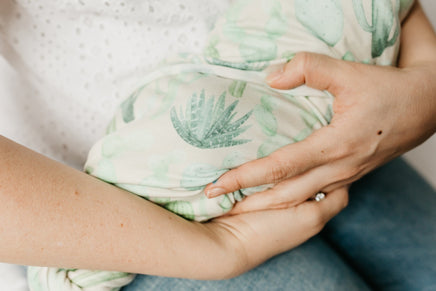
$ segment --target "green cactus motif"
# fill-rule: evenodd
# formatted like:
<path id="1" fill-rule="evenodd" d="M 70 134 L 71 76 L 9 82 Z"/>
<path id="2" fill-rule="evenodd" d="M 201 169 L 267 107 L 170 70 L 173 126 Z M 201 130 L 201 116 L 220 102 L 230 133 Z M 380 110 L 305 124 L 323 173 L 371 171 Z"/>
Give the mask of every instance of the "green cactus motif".
<path id="1" fill-rule="evenodd" d="M 133 121 L 135 119 L 134 106 L 135 103 L 139 95 L 143 88 L 144 87 L 140 87 L 131 94 L 126 100 L 122 102 L 120 106 L 123 120 L 126 123 Z"/>
<path id="2" fill-rule="evenodd" d="M 235 2 L 226 13 L 226 19 L 222 29 L 224 36 L 233 43 L 238 50 L 243 62 L 230 62 L 219 59 L 221 57 L 219 52 L 216 48 L 218 41 L 217 37 L 211 37 L 205 51 L 205 55 L 208 62 L 219 65 L 227 66 L 247 70 L 262 70 L 267 66 L 269 61 L 277 58 L 277 46 L 276 39 L 281 36 L 287 31 L 289 24 L 287 19 L 283 12 L 280 1 L 275 0 L 263 1 L 257 5 L 261 4 L 265 6 L 267 17 L 264 21 L 264 27 L 261 27 L 255 31 L 246 29 L 240 26 L 240 20 L 244 18 L 243 14 L 245 6 L 254 4 L 249 0 L 241 0 Z"/>
<path id="3" fill-rule="evenodd" d="M 355 62 L 356 60 L 352 52 L 348 51 L 343 55 L 342 59 L 346 61 L 350 61 Z"/>
<path id="4" fill-rule="evenodd" d="M 234 102 L 225 109 L 225 98 L 226 92 L 222 93 L 215 105 L 215 98 L 212 96 L 206 100 L 204 91 L 203 89 L 199 97 L 194 93 L 191 98 L 187 101 L 185 112 L 183 112 L 181 107 L 178 115 L 175 106 L 171 108 L 170 114 L 173 127 L 182 139 L 191 145 L 199 148 L 206 149 L 236 146 L 252 141 L 248 139 L 234 139 L 247 130 L 249 126 L 242 126 L 250 116 L 252 111 L 248 112 L 242 117 L 235 121 L 233 119 L 237 113 L 235 111 L 239 101 Z"/>
<path id="5" fill-rule="evenodd" d="M 269 138 L 260 146 L 259 147 L 257 153 L 257 158 L 261 158 L 265 157 L 269 155 L 276 150 L 284 146 L 292 143 L 293 141 L 287 137 L 279 134 L 277 134 Z"/>
<path id="6" fill-rule="evenodd" d="M 293 59 L 296 54 L 295 52 L 290 51 L 286 51 L 282 53 L 281 58 L 286 60 L 286 62 L 288 62 Z"/>
<path id="7" fill-rule="evenodd" d="M 234 97 L 238 98 L 242 97 L 243 94 L 245 90 L 247 84 L 248 83 L 244 81 L 234 80 L 230 85 L 228 89 L 229 93 Z"/>
<path id="8" fill-rule="evenodd" d="M 254 115 L 256 120 L 265 134 L 269 136 L 274 136 L 277 132 L 278 124 L 276 119 L 271 110 L 269 110 L 260 104 L 259 104 L 255 106 L 254 111 Z"/>
<path id="9" fill-rule="evenodd" d="M 411 7 L 412 5 L 415 1 L 413 0 L 400 0 L 400 16 L 403 17 L 404 17 L 407 12 Z"/>
<path id="10" fill-rule="evenodd" d="M 219 205 L 223 211 L 223 212 L 227 212 L 231 210 L 233 206 L 233 204 L 228 196 L 228 194 L 222 196 L 222 200 L 220 201 Z"/>
<path id="11" fill-rule="evenodd" d="M 324 116 L 328 123 L 330 123 L 333 117 L 334 113 L 333 109 L 332 104 L 329 104 L 327 108 L 326 113 L 325 112 Z"/>
<path id="12" fill-rule="evenodd" d="M 116 171 L 115 166 L 111 160 L 104 158 L 103 158 L 94 169 L 93 167 L 92 169 L 88 167 L 87 170 L 92 170 L 92 172 L 88 172 L 99 179 L 110 183 L 114 183 L 117 179 Z"/>
<path id="13" fill-rule="evenodd" d="M 244 152 L 235 150 L 236 151 L 232 151 L 224 157 L 221 167 L 226 169 L 230 169 L 235 168 L 240 165 L 244 163 L 249 161 L 249 160 L 246 156 L 248 155 Z"/>
<path id="14" fill-rule="evenodd" d="M 218 36 L 215 36 L 210 38 L 208 43 L 204 51 L 204 54 L 215 59 L 219 59 L 220 57 L 220 55 L 218 49 L 217 50 L 216 46 L 219 42 L 219 40 Z"/>
<path id="15" fill-rule="evenodd" d="M 297 135 L 293 137 L 294 142 L 298 142 L 304 139 L 310 135 L 313 131 L 313 129 L 316 125 L 320 124 L 318 117 L 309 111 L 302 109 L 300 109 L 300 116 L 306 127 L 301 130 Z M 332 114 L 328 109 L 326 114 L 327 114 L 326 118 L 329 118 L 328 114 Z"/>
<path id="16" fill-rule="evenodd" d="M 188 85 L 202 78 L 206 77 L 206 75 L 197 73 L 196 74 L 188 73 L 178 73 L 175 77 L 168 81 L 168 85 L 164 85 L 165 89 L 160 89 L 160 80 L 156 81 L 154 85 L 156 85 L 155 94 L 162 97 L 159 106 L 160 108 L 154 112 L 150 118 L 153 119 L 167 112 L 167 111 L 171 106 L 176 98 L 179 87 L 183 85 Z M 164 79 L 164 83 L 166 82 Z"/>
<path id="17" fill-rule="evenodd" d="M 152 155 L 148 160 L 147 167 L 152 173 L 151 175 L 146 177 L 141 183 L 150 187 L 162 187 L 162 185 L 167 185 L 169 180 L 168 175 L 169 169 L 171 164 L 179 163 L 183 160 L 182 156 L 183 156 L 182 152 L 174 151 L 164 155 Z"/>
<path id="18" fill-rule="evenodd" d="M 170 211 L 179 215 L 189 220 L 193 220 L 195 219 L 195 215 L 194 210 L 190 202 L 184 201 L 173 201 L 163 205 L 164 207 Z"/>
<path id="19" fill-rule="evenodd" d="M 117 127 L 116 129 L 116 117 L 113 117 L 108 125 L 106 129 L 106 135 L 108 135 L 116 131 Z"/>
<path id="20" fill-rule="evenodd" d="M 254 109 L 254 115 L 256 120 L 264 133 L 269 136 L 273 136 L 277 133 L 278 125 L 277 120 L 273 113 L 273 111 L 276 106 L 274 102 L 274 96 L 266 95 L 261 96 L 260 104 L 256 105 Z"/>
<path id="21" fill-rule="evenodd" d="M 314 0 L 295 0 L 295 12 L 297 20 L 316 37 L 332 47 L 336 45 L 342 37 L 343 32 L 344 20 L 343 12 L 339 0 L 326 0 L 322 1 Z"/>
<path id="22" fill-rule="evenodd" d="M 372 0 L 372 9 L 371 13 L 372 19 L 372 25 L 369 24 L 366 18 L 365 11 L 362 0 L 353 0 L 353 8 L 358 22 L 363 30 L 372 34 L 372 58 L 376 58 L 382 55 L 385 49 L 395 44 L 399 35 L 400 25 L 398 17 L 400 6 L 400 0 L 396 0 L 395 14 L 394 16 L 391 0 Z M 390 34 L 394 28 L 393 36 L 389 39 Z M 395 27 L 393 26 L 395 21 Z"/>
<path id="23" fill-rule="evenodd" d="M 191 191 L 199 190 L 203 188 L 208 184 L 212 182 L 228 170 L 218 168 L 212 165 L 201 163 L 195 163 L 188 166 L 184 169 L 180 183 L 181 187 Z"/>

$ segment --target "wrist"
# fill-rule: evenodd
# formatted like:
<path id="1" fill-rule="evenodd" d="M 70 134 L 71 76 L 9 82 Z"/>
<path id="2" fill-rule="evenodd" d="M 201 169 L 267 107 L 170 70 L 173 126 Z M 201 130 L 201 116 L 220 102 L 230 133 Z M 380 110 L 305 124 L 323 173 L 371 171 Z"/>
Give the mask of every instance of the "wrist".
<path id="1" fill-rule="evenodd" d="M 410 98 L 413 98 L 413 103 L 423 109 L 422 111 L 418 111 L 420 116 L 417 116 L 421 123 L 417 125 L 428 131 L 427 135 L 430 136 L 436 132 L 436 119 L 433 117 L 436 116 L 436 60 L 431 62 L 417 63 L 406 68 L 400 69 L 407 75 L 405 79 L 405 89 L 409 91 Z M 415 112 L 411 111 L 412 115 Z"/>

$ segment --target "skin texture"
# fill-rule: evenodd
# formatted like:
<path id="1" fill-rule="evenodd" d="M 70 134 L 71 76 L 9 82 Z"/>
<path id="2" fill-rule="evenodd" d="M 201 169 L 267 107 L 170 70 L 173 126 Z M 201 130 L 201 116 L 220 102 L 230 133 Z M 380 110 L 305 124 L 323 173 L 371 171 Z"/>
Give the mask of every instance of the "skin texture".
<path id="1" fill-rule="evenodd" d="M 305 82 L 315 87 L 327 88 L 339 96 L 335 105 L 336 116 L 332 125 L 316 133 L 305 141 L 279 151 L 268 158 L 254 163 L 260 163 L 261 169 L 249 164 L 226 175 L 217 183 L 228 190 L 266 180 L 285 181 L 282 191 L 274 190 L 268 193 L 278 204 L 262 204 L 263 208 L 284 208 L 277 210 L 266 210 L 221 217 L 204 224 L 187 221 L 143 199 L 40 155 L 0 136 L 0 210 L 2 221 L 0 225 L 0 261 L 20 264 L 77 268 L 115 270 L 156 275 L 203 279 L 222 279 L 235 276 L 254 267 L 272 256 L 295 247 L 320 231 L 327 221 L 343 209 L 347 203 L 347 184 L 387 160 L 420 143 L 435 131 L 434 110 L 435 39 L 427 21 L 418 6 L 404 25 L 404 37 L 413 40 L 415 45 L 404 41 L 401 62 L 402 69 L 376 68 L 333 60 L 316 55 L 301 54 L 286 68 L 285 75 L 295 69 L 297 78 L 280 78 L 270 84 L 276 87 L 292 87 Z M 374 88 L 363 96 L 351 94 L 346 84 L 355 84 L 357 79 L 365 89 Z M 321 189 L 328 192 L 327 198 L 319 203 L 305 199 Z M 340 87 L 324 73 L 329 65 L 344 86 Z M 257 208 L 244 208 L 251 197 L 234 209 L 244 212 Z M 391 81 L 391 86 L 373 84 L 382 77 Z M 416 85 L 404 88 L 404 80 Z M 376 122 L 366 116 L 382 116 Z M 416 113 L 413 120 L 400 115 L 410 116 L 410 112 Z M 340 147 L 329 140 L 342 140 Z M 364 98 L 377 99 L 373 105 Z M 247 180 L 246 170 L 255 180 Z M 286 189 L 292 185 L 292 196 Z M 314 154 L 300 154 L 308 150 Z M 413 35 L 413 31 L 420 31 L 419 35 Z M 363 131 L 354 133 L 356 127 Z"/>
<path id="2" fill-rule="evenodd" d="M 270 75 L 267 80 L 273 88 L 288 89 L 304 84 L 317 89 L 330 91 L 336 98 L 333 105 L 334 115 L 331 124 L 315 132 L 303 141 L 283 147 L 265 158 L 249 162 L 223 175 L 216 183 L 208 185 L 206 192 L 210 198 L 239 189 L 271 183 L 276 184 L 273 188 L 250 196 L 232 210 L 231 214 L 268 209 L 288 208 L 303 202 L 319 191 L 329 194 L 333 191 L 350 184 L 377 167 L 415 147 L 431 136 L 436 130 L 436 41 L 436 35 L 418 2 L 403 24 L 399 67 L 383 67 L 343 61 L 312 53 L 300 53 L 280 71 Z"/>
<path id="3" fill-rule="evenodd" d="M 327 221 L 347 205 L 347 191 L 337 191 L 321 203 L 310 201 L 288 209 L 257 212 L 219 218 L 204 224 L 187 221 L 148 201 L 36 153 L 0 136 L 0 210 L 2 221 L 0 228 L 0 261 L 28 265 L 51 266 L 73 268 L 115 270 L 156 275 L 202 279 L 221 279 L 233 277 L 250 269 L 277 254 L 295 247 L 319 232 Z"/>

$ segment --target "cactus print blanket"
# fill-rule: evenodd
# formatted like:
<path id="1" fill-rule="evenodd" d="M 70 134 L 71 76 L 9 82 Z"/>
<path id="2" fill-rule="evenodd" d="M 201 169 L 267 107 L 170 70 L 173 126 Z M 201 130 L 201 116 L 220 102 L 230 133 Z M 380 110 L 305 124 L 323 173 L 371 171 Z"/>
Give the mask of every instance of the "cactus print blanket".
<path id="1" fill-rule="evenodd" d="M 264 157 L 282 146 L 302 140 L 315 130 L 328 124 L 333 115 L 332 108 L 333 96 L 327 92 L 315 90 L 304 86 L 290 90 L 276 90 L 269 87 L 264 80 L 267 74 L 281 67 L 300 51 L 316 52 L 340 59 L 377 65 L 394 65 L 398 52 L 401 23 L 412 4 L 413 0 L 237 0 L 216 23 L 202 55 L 181 54 L 164 62 L 163 66 L 144 78 L 143 85 L 136 89 L 120 106 L 108 127 L 106 136 L 97 142 L 90 151 L 85 167 L 87 173 L 152 201 L 190 220 L 203 221 L 224 214 L 246 195 L 265 189 L 268 185 L 242 190 L 212 199 L 206 199 L 203 188 L 227 171 L 253 159 Z M 29 268 L 29 280 L 32 290 L 118 290 L 134 278 L 128 273 L 46 268 Z"/>

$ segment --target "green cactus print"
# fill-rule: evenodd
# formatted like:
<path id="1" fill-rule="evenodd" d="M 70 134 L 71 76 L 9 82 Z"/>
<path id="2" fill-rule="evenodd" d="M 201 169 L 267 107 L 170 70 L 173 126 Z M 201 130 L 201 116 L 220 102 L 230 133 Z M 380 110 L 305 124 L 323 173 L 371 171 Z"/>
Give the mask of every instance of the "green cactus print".
<path id="1" fill-rule="evenodd" d="M 142 89 L 142 87 L 141 87 L 131 94 L 121 105 L 121 109 L 123 121 L 126 123 L 133 121 L 135 118 L 134 109 L 134 105 L 138 97 L 138 96 Z"/>
<path id="2" fill-rule="evenodd" d="M 283 10 L 279 1 L 275 0 L 276 1 L 264 1 L 263 4 L 270 6 L 269 11 L 270 17 L 265 24 L 263 30 L 256 33 L 249 33 L 243 28 L 237 25 L 241 13 L 246 5 L 250 4 L 250 1 L 238 1 L 227 13 L 226 22 L 223 27 L 223 31 L 225 36 L 234 43 L 239 44 L 239 51 L 241 56 L 245 62 L 251 63 L 269 61 L 275 59 L 277 55 L 277 46 L 276 39 L 284 34 L 288 29 L 288 21 L 283 13 Z M 209 56 L 218 55 L 214 50 L 214 40 L 208 47 L 209 49 Z"/>
<path id="3" fill-rule="evenodd" d="M 409 10 L 410 9 L 414 2 L 414 0 L 400 0 L 400 18 L 402 19 L 406 14 Z"/>
<path id="4" fill-rule="evenodd" d="M 348 51 L 343 55 L 342 59 L 346 61 L 350 61 L 354 62 L 355 60 L 355 58 L 352 52 Z"/>
<path id="5" fill-rule="evenodd" d="M 116 131 L 116 118 L 114 118 L 116 117 L 112 118 L 106 129 L 106 135 L 108 135 Z"/>
<path id="6" fill-rule="evenodd" d="M 295 12 L 297 20 L 309 31 L 315 36 L 331 47 L 336 45 L 342 37 L 343 33 L 344 19 L 343 12 L 339 0 L 325 0 L 320 3 L 320 1 L 314 0 L 295 0 Z"/>
<path id="7" fill-rule="evenodd" d="M 324 116 L 328 123 L 330 123 L 333 117 L 334 113 L 333 108 L 331 104 L 330 103 L 327 107 L 326 114 L 325 112 Z"/>
<path id="8" fill-rule="evenodd" d="M 320 123 L 319 120 L 315 114 L 306 110 L 300 110 L 300 115 L 307 128 L 308 128 L 311 130 L 318 124 Z"/>
<path id="9" fill-rule="evenodd" d="M 190 202 L 184 201 L 173 201 L 163 205 L 164 207 L 170 211 L 179 215 L 189 220 L 194 220 L 195 216 L 194 214 L 194 210 Z"/>
<path id="10" fill-rule="evenodd" d="M 222 198 L 221 202 L 219 204 L 224 213 L 230 211 L 232 209 L 233 205 L 233 204 L 229 198 L 227 194 L 225 195 L 223 195 Z"/>
<path id="11" fill-rule="evenodd" d="M 235 110 L 239 101 L 234 102 L 225 109 L 225 92 L 220 96 L 216 104 L 214 103 L 215 99 L 213 96 L 206 100 L 204 89 L 198 98 L 195 92 L 187 103 L 184 114 L 181 107 L 178 115 L 174 106 L 170 113 L 172 123 L 174 128 L 182 139 L 193 146 L 204 149 L 237 146 L 252 141 L 248 139 L 234 139 L 247 130 L 249 126 L 241 127 L 250 116 L 252 111 L 247 113 L 236 121 L 232 121 L 236 114 Z"/>
<path id="12" fill-rule="evenodd" d="M 372 9 L 371 13 L 372 21 L 372 25 L 369 24 L 366 18 L 363 2 L 362 0 L 353 0 L 353 8 L 358 22 L 362 29 L 372 34 L 372 57 L 376 58 L 382 55 L 385 49 L 395 44 L 399 35 L 400 25 L 399 20 L 397 16 L 400 9 L 400 0 L 396 0 L 395 6 L 396 11 L 393 10 L 391 0 L 372 0 Z M 393 36 L 390 38 L 391 33 L 394 28 Z"/>
<path id="13" fill-rule="evenodd" d="M 228 89 L 229 93 L 234 97 L 238 98 L 242 97 L 243 94 L 245 90 L 247 83 L 248 82 L 242 81 L 234 80 L 231 84 Z"/>
<path id="14" fill-rule="evenodd" d="M 216 36 L 209 40 L 208 44 L 205 49 L 204 54 L 215 59 L 219 59 L 220 57 L 219 51 L 217 50 L 216 46 L 219 42 L 219 38 Z"/>
<path id="15" fill-rule="evenodd" d="M 272 112 L 276 106 L 273 101 L 274 97 L 266 95 L 261 96 L 260 104 L 256 105 L 254 109 L 254 114 L 255 118 L 259 125 L 262 130 L 266 135 L 271 136 L 275 135 L 277 132 L 278 124 L 276 118 Z"/>
<path id="16" fill-rule="evenodd" d="M 236 167 L 244 163 L 249 161 L 244 153 L 240 151 L 233 151 L 224 157 L 224 158 L 222 162 L 222 168 L 227 169 L 231 169 Z"/>
<path id="17" fill-rule="evenodd" d="M 155 118 L 167 112 L 173 103 L 176 97 L 179 86 L 188 85 L 193 82 L 206 76 L 202 74 L 180 73 L 174 78 L 169 81 L 168 85 L 166 90 L 162 90 L 159 86 L 159 81 L 156 82 L 156 88 L 155 93 L 158 95 L 164 97 L 160 103 L 160 108 L 152 115 L 151 119 Z"/>
<path id="18" fill-rule="evenodd" d="M 281 58 L 285 59 L 286 61 L 287 62 L 288 62 L 293 59 L 296 54 L 294 52 L 290 51 L 286 51 L 282 53 Z"/>
<path id="19" fill-rule="evenodd" d="M 294 141 L 289 138 L 285 136 L 278 134 L 275 135 L 267 139 L 258 149 L 257 154 L 257 158 L 262 158 L 267 156 L 279 148 L 292 143 Z"/>
<path id="20" fill-rule="evenodd" d="M 254 111 L 254 116 L 256 120 L 265 134 L 269 136 L 274 136 L 277 132 L 278 125 L 277 120 L 271 111 L 259 104 L 255 106 Z"/>
<path id="21" fill-rule="evenodd" d="M 183 172 L 181 181 L 180 182 L 180 186 L 188 190 L 194 191 L 202 189 L 208 184 L 214 181 L 220 176 L 228 170 L 218 168 L 211 165 L 202 163 L 202 164 L 196 163 L 198 164 L 192 164 L 186 167 Z"/>
<path id="22" fill-rule="evenodd" d="M 149 158 L 147 165 L 149 169 L 153 174 L 145 178 L 142 183 L 150 187 L 162 187 L 162 185 L 167 185 L 169 180 L 168 173 L 170 165 L 176 163 L 181 162 L 180 156 L 177 151 L 162 155 L 154 155 Z"/>
<path id="23" fill-rule="evenodd" d="M 88 167 L 88 170 L 94 170 L 90 173 L 95 176 L 96 176 L 100 179 L 107 182 L 112 183 L 116 181 L 117 181 L 116 169 L 115 168 L 114 164 L 108 159 L 102 158 L 99 162 L 96 168 Z"/>
<path id="24" fill-rule="evenodd" d="M 276 0 L 277 1 L 268 1 L 268 4 L 270 4 L 270 17 L 265 26 L 265 30 L 268 34 L 270 38 L 275 39 L 283 35 L 288 31 L 289 27 L 289 22 L 285 15 L 283 13 L 283 8 L 280 2 Z"/>

